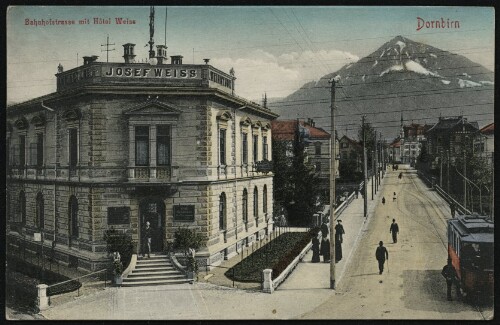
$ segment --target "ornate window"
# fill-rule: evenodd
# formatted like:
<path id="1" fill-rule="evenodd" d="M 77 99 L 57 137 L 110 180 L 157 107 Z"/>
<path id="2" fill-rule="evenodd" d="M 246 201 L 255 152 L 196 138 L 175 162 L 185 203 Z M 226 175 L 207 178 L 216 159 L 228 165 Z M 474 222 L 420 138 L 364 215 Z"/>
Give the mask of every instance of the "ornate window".
<path id="1" fill-rule="evenodd" d="M 38 193 L 36 200 L 36 216 L 35 225 L 37 228 L 44 229 L 44 202 L 43 195 L 42 193 Z"/>
<path id="2" fill-rule="evenodd" d="M 262 148 L 263 160 L 268 160 L 268 149 L 267 136 L 263 136 Z"/>
<path id="3" fill-rule="evenodd" d="M 253 135 L 253 161 L 256 162 L 258 161 L 258 135 Z"/>
<path id="4" fill-rule="evenodd" d="M 69 235 L 70 239 L 75 239 L 79 237 L 78 213 L 78 201 L 76 197 L 71 195 L 68 206 L 69 231 Z"/>
<path id="5" fill-rule="evenodd" d="M 21 191 L 19 195 L 19 209 L 21 222 L 23 226 L 26 225 L 26 199 L 25 192 L 23 191 Z"/>
<path id="6" fill-rule="evenodd" d="M 226 129 L 219 129 L 219 165 L 226 165 Z"/>
<path id="7" fill-rule="evenodd" d="M 266 213 L 267 213 L 267 185 L 264 185 L 263 190 L 263 212 Z"/>
<path id="8" fill-rule="evenodd" d="M 171 149 L 171 130 L 170 125 L 157 125 L 157 166 L 170 166 Z"/>
<path id="9" fill-rule="evenodd" d="M 226 209 L 227 211 L 226 196 L 224 192 L 220 195 L 219 200 L 219 229 L 221 230 L 225 230 L 226 228 Z"/>
<path id="10" fill-rule="evenodd" d="M 149 166 L 149 126 L 135 126 L 135 166 Z"/>
<path id="11" fill-rule="evenodd" d="M 258 191 L 256 186 L 254 189 L 253 200 L 254 219 L 258 219 Z"/>
<path id="12" fill-rule="evenodd" d="M 243 164 L 247 164 L 248 162 L 248 134 L 246 133 L 242 133 L 242 162 Z"/>
<path id="13" fill-rule="evenodd" d="M 244 189 L 243 192 L 242 205 L 242 209 L 243 223 L 247 223 L 248 221 L 248 194 L 247 189 Z"/>
<path id="14" fill-rule="evenodd" d="M 76 168 L 76 167 L 78 163 L 78 129 L 74 128 L 72 128 L 68 130 L 69 136 L 69 167 L 72 169 Z"/>
<path id="15" fill-rule="evenodd" d="M 25 135 L 21 135 L 20 137 L 19 135 L 19 165 L 20 167 L 24 167 L 26 164 L 26 137 Z"/>

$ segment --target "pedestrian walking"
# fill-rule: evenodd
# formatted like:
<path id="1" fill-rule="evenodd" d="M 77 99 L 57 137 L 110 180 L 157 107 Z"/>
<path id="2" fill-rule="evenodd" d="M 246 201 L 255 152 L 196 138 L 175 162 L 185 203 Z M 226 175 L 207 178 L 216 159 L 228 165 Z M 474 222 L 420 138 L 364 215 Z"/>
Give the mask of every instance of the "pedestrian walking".
<path id="1" fill-rule="evenodd" d="M 402 179 L 402 172 L 400 172 L 398 178 L 401 179 Z"/>
<path id="2" fill-rule="evenodd" d="M 151 251 L 152 235 L 152 230 L 150 226 L 150 223 L 151 222 L 147 221 L 143 232 L 144 244 L 144 248 L 147 252 L 148 259 L 149 258 L 150 258 Z M 144 257 L 146 255 L 144 251 L 143 253 Z"/>
<path id="3" fill-rule="evenodd" d="M 344 228 L 342 224 L 342 220 L 338 219 L 337 221 L 337 225 L 335 227 L 335 232 L 336 240 L 337 240 L 341 243 L 343 243 L 343 234 L 345 234 Z"/>
<path id="4" fill-rule="evenodd" d="M 455 275 L 454 269 L 451 265 L 447 263 L 443 268 L 441 274 L 442 274 L 446 281 L 447 287 L 447 300 L 450 301 L 452 300 L 452 286 Z"/>
<path id="5" fill-rule="evenodd" d="M 359 190 L 359 189 L 357 186 L 355 189 L 355 194 L 356 200 L 358 198 Z"/>
<path id="6" fill-rule="evenodd" d="M 396 224 L 395 219 L 393 219 L 390 228 L 390 233 L 392 233 L 392 235 L 393 243 L 397 243 L 397 236 L 399 232 L 399 228 L 397 222 Z"/>
<path id="7" fill-rule="evenodd" d="M 383 197 L 382 200 L 382 204 L 385 205 L 385 197 Z"/>
<path id="8" fill-rule="evenodd" d="M 393 195 L 393 203 L 395 201 L 397 197 L 396 192 L 394 192 Z"/>
<path id="9" fill-rule="evenodd" d="M 335 241 L 335 262 L 338 263 L 342 258 L 342 243 L 339 236 L 336 236 Z"/>
<path id="10" fill-rule="evenodd" d="M 452 202 L 450 203 L 450 207 L 452 218 L 456 217 L 455 216 L 456 208 L 454 202 Z"/>
<path id="11" fill-rule="evenodd" d="M 318 239 L 318 234 L 313 234 L 312 243 L 312 248 L 313 254 L 312 259 L 312 263 L 316 263 L 320 262 L 320 243 Z"/>
<path id="12" fill-rule="evenodd" d="M 386 258 L 388 261 L 388 253 L 387 249 L 383 246 L 383 241 L 380 241 L 379 243 L 379 247 L 377 247 L 375 256 L 378 262 L 379 270 L 379 274 L 382 274 L 384 269 L 384 265 Z"/>
<path id="13" fill-rule="evenodd" d="M 326 264 L 327 263 L 330 261 L 330 241 L 327 237 L 323 237 L 322 241 L 321 242 L 321 255 L 323 256 L 323 260 Z"/>

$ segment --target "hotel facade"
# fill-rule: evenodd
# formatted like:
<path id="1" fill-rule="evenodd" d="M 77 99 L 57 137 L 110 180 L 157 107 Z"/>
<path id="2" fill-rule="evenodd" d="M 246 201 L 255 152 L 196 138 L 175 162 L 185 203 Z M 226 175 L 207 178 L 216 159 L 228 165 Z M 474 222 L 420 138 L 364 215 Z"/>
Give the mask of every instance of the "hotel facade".
<path id="1" fill-rule="evenodd" d="M 109 263 L 104 237 L 105 231 L 112 228 L 130 234 L 137 254 L 143 243 L 141 231 L 147 220 L 153 227 L 152 251 L 163 252 L 179 227 L 188 227 L 205 236 L 207 240 L 195 256 L 201 265 L 216 265 L 240 252 L 243 247 L 272 231 L 273 192 L 273 175 L 268 163 L 272 158 L 271 123 L 278 116 L 265 107 L 235 95 L 235 72 L 225 73 L 210 65 L 207 59 L 204 64 L 184 64 L 181 56 L 172 56 L 167 64 L 166 46 L 158 45 L 154 60 L 147 63 L 134 63 L 134 44 L 123 44 L 124 63 L 98 62 L 96 56 L 84 57 L 84 64 L 68 71 L 58 65 L 56 92 L 8 107 L 6 143 L 7 153 L 7 241 L 12 245 L 34 245 L 35 234 L 41 233 L 44 247 L 54 249 L 56 259 L 65 265 L 91 271 L 100 269 Z"/>

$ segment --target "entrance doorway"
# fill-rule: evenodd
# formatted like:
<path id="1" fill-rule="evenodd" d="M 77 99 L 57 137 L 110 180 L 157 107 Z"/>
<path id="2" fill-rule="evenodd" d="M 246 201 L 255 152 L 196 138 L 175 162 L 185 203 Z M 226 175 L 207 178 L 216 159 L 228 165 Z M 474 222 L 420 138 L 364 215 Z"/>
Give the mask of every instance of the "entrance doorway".
<path id="1" fill-rule="evenodd" d="M 163 251 L 163 242 L 165 235 L 165 206 L 162 200 L 158 199 L 146 199 L 141 202 L 139 207 L 140 219 L 140 229 L 141 233 L 140 242 L 141 253 L 145 246 L 145 240 L 142 235 L 147 222 L 151 223 L 150 224 L 152 236 L 151 245 L 151 251 L 159 253 Z"/>

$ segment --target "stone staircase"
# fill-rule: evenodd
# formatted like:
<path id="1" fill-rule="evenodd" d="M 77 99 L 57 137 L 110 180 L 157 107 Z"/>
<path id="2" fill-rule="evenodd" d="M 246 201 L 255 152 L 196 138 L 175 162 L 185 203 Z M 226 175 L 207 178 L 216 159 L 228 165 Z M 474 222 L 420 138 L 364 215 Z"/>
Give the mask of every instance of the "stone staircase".
<path id="1" fill-rule="evenodd" d="M 151 258 L 138 257 L 135 267 L 127 276 L 126 278 L 123 278 L 122 286 L 127 287 L 135 286 L 158 285 L 173 284 L 188 283 L 190 282 L 184 274 L 176 269 L 172 264 L 168 256 L 167 255 L 151 254 Z"/>

